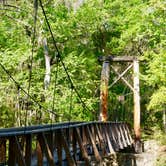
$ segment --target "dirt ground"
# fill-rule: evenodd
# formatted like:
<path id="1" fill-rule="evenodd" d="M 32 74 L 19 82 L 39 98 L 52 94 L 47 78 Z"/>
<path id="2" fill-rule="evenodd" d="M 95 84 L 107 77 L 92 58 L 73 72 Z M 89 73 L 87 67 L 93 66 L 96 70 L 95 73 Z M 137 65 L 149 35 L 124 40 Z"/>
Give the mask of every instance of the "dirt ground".
<path id="1" fill-rule="evenodd" d="M 120 153 L 112 155 L 106 158 L 104 158 L 103 162 L 99 164 L 96 165 L 98 166 L 166 166 L 166 145 L 159 145 L 159 143 L 155 140 L 149 140 L 144 142 L 144 152 L 140 154 L 126 153 Z M 97 164 L 93 164 L 95 165 Z"/>
<path id="2" fill-rule="evenodd" d="M 137 166 L 166 166 L 166 145 L 161 146 L 156 140 L 149 140 L 144 142 L 144 151 L 143 153 L 138 155 L 138 162 Z"/>

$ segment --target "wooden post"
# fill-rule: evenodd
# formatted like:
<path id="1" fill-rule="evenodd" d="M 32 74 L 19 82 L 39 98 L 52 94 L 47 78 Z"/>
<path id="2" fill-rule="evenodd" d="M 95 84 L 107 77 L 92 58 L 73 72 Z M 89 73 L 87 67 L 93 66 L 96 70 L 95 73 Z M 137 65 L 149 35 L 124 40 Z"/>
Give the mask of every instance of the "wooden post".
<path id="1" fill-rule="evenodd" d="M 0 138 L 0 165 L 6 162 L 6 140 L 2 138 Z"/>
<path id="2" fill-rule="evenodd" d="M 105 121 L 103 122 L 107 121 L 108 117 L 107 116 L 108 112 L 107 114 L 108 108 L 108 86 L 110 74 L 110 66 L 109 61 L 104 61 L 103 63 L 101 75 L 101 79 L 100 94 L 100 111 L 99 120 L 101 121 Z"/>
<path id="3" fill-rule="evenodd" d="M 140 141 L 141 137 L 140 124 L 140 95 L 139 80 L 139 61 L 136 59 L 133 60 L 134 77 L 133 84 L 134 82 L 134 125 L 135 141 L 135 150 L 138 154 L 139 153 L 142 151 L 141 148 L 142 144 L 141 146 L 141 139 Z"/>

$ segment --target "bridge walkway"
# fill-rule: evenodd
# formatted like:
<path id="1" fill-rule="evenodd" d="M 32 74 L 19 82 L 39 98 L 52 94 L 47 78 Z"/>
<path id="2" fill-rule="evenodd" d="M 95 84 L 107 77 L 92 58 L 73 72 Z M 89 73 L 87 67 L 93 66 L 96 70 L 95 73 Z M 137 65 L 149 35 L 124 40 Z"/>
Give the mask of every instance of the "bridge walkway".
<path id="1" fill-rule="evenodd" d="M 90 165 L 93 160 L 100 162 L 104 156 L 129 148 L 133 148 L 133 140 L 129 129 L 129 125 L 125 123 L 105 122 L 67 122 L 65 123 L 61 123 L 46 125 L 33 126 L 18 128 L 0 129 L 0 159 L 1 165 L 17 166 L 40 166 L 47 165 L 51 166 L 60 165 L 60 166 L 64 165 L 75 166 L 80 164 L 78 163 L 84 163 L 84 165 Z"/>

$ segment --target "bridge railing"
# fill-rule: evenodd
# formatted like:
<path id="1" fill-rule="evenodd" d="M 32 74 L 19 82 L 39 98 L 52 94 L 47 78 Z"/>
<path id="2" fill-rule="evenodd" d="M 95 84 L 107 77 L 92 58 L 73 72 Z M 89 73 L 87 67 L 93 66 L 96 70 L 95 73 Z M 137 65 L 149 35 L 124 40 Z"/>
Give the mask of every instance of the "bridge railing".
<path id="1" fill-rule="evenodd" d="M 128 125 L 126 123 L 100 122 L 72 122 L 68 123 L 62 123 L 46 125 L 25 127 L 21 128 L 0 129 L 0 162 L 10 166 L 16 166 L 14 165 L 25 166 L 29 166 L 36 165 L 40 166 L 46 164 L 52 166 L 56 164 L 61 165 L 65 163 L 70 166 L 78 165 L 80 161 L 85 163 L 86 165 L 90 165 L 91 160 L 95 159 L 94 160 L 98 162 L 102 161 L 102 157 L 107 155 L 111 153 L 114 153 L 129 147 L 133 147 L 133 141 L 131 137 Z"/>

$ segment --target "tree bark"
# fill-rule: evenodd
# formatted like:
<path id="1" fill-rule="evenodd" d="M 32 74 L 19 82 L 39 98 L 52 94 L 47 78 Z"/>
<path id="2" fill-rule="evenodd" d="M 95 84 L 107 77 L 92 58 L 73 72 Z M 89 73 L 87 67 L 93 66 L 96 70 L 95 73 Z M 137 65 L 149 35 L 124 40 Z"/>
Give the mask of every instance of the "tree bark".
<path id="1" fill-rule="evenodd" d="M 44 87 L 45 91 L 48 87 L 50 83 L 51 75 L 50 77 L 51 71 L 51 63 L 50 65 L 51 59 L 48 52 L 47 40 L 45 37 L 43 40 L 44 52 L 45 62 L 45 66 L 46 70 L 45 68 L 46 73 L 45 71 L 44 85 Z"/>

